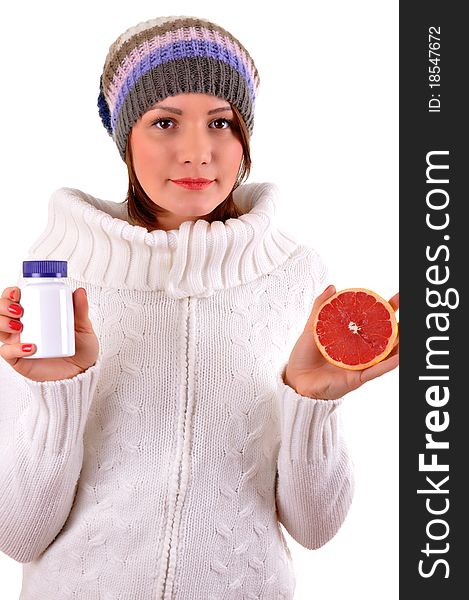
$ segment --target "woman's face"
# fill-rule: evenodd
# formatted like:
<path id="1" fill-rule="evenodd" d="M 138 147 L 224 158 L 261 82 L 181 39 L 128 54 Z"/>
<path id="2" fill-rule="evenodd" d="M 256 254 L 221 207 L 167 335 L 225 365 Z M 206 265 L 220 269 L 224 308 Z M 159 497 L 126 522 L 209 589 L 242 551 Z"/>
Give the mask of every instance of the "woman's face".
<path id="1" fill-rule="evenodd" d="M 164 214 L 157 213 L 159 228 L 166 230 L 177 229 L 183 221 L 195 221 L 211 213 L 230 193 L 236 180 L 243 154 L 243 147 L 230 122 L 234 116 L 228 101 L 207 94 L 189 93 L 169 97 L 157 103 L 138 120 L 131 130 L 130 139 L 135 174 L 144 190 L 150 199 L 165 210 Z M 190 189 L 173 182 L 185 178 L 202 178 L 213 180 L 207 188 Z"/>

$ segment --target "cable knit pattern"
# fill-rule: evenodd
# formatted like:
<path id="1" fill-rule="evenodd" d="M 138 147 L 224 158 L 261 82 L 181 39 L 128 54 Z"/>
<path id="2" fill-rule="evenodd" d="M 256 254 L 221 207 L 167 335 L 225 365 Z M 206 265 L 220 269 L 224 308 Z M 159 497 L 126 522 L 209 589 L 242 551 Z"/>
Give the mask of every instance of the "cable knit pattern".
<path id="1" fill-rule="evenodd" d="M 338 408 L 341 402 L 303 398 L 282 381 L 290 351 L 303 329 L 315 298 L 325 285 L 325 268 L 317 252 L 277 229 L 274 218 L 277 189 L 271 184 L 247 184 L 235 191 L 243 216 L 223 223 L 184 222 L 179 230 L 150 232 L 127 223 L 124 205 L 102 200 L 65 187 L 51 197 L 48 226 L 30 250 L 30 257 L 69 260 L 69 286 L 87 288 L 92 323 L 101 345 L 97 364 L 71 380 L 37 383 L 18 374 L 0 359 L 0 550 L 24 564 L 21 600 L 292 600 L 295 586 L 294 570 L 282 526 L 305 548 L 317 548 L 333 537 L 345 518 L 354 491 L 351 465 L 341 433 Z"/>

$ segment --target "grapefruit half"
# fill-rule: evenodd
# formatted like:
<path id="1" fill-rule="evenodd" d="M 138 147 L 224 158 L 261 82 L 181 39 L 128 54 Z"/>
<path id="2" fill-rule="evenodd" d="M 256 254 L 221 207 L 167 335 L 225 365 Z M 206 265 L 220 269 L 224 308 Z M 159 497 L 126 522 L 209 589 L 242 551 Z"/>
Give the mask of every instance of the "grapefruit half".
<path id="1" fill-rule="evenodd" d="M 389 303 L 373 291 L 363 288 L 349 288 L 337 292 L 325 301 L 320 307 L 313 323 L 313 334 L 318 348 L 327 361 L 339 367 L 354 370 L 359 370 L 367 368 L 383 360 L 391 351 L 394 346 L 398 333 L 398 325 L 394 310 Z"/>

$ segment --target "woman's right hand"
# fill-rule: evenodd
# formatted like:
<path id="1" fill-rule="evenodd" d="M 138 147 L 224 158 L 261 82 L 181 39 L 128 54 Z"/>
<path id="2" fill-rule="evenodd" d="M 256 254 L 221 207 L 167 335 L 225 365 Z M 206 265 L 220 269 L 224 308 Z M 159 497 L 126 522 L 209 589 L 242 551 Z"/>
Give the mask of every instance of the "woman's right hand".
<path id="1" fill-rule="evenodd" d="M 73 292 L 73 296 L 75 335 L 75 355 L 70 357 L 52 358 L 38 358 L 34 360 L 25 359 L 24 356 L 33 356 L 37 349 L 33 342 L 31 351 L 25 353 L 22 349 L 23 343 L 29 343 L 29 339 L 20 344 L 20 335 L 22 327 L 20 319 L 23 315 L 23 309 L 20 304 L 21 292 L 20 287 L 9 287 L 4 289 L 0 301 L 0 341 L 4 343 L 0 348 L 0 356 L 5 360 L 20 374 L 30 379 L 38 382 L 59 380 L 72 378 L 95 364 L 99 353 L 99 343 L 88 315 L 89 306 L 86 293 L 84 288 L 79 288 Z M 11 327 L 10 322 L 21 325 L 19 330 Z M 17 310 L 20 314 L 15 314 L 9 307 Z"/>

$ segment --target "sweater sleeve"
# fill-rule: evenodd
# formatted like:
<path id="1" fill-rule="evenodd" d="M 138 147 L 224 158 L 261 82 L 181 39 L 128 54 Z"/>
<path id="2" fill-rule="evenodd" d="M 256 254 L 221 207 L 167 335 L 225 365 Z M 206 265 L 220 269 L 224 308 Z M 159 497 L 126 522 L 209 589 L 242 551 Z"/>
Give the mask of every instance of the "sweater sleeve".
<path id="1" fill-rule="evenodd" d="M 280 445 L 277 464 L 276 498 L 278 518 L 292 537 L 300 544 L 309 549 L 319 548 L 331 539 L 341 527 L 352 501 L 354 487 L 353 468 L 340 428 L 338 408 L 342 400 L 319 400 L 305 397 L 298 394 L 283 381 L 286 364 L 282 368 L 278 381 L 279 391 Z"/>
<path id="2" fill-rule="evenodd" d="M 101 367 L 101 356 L 94 365 L 72 379 L 41 382 L 33 381 L 16 372 L 4 359 L 0 358 L 0 550 L 18 562 L 25 563 L 34 560 L 50 545 L 62 528 L 69 514 L 74 498 L 83 458 L 83 433 Z"/>

